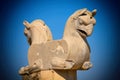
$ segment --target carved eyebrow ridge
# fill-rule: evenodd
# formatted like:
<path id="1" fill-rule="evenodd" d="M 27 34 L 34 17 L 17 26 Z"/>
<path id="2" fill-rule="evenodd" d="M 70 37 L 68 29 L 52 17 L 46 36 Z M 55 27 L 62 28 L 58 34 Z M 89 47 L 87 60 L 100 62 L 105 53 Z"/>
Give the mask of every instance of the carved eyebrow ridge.
<path id="1" fill-rule="evenodd" d="M 82 16 L 86 15 L 88 14 L 84 13 L 79 16 Z"/>

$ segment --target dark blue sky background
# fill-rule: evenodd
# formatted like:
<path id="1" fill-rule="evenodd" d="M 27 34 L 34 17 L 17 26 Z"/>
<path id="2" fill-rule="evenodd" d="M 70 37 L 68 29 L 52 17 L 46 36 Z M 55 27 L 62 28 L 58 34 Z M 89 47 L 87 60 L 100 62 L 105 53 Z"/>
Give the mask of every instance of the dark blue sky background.
<path id="1" fill-rule="evenodd" d="M 0 2 L 0 54 L 0 80 L 21 80 L 21 78 L 18 73 L 18 71 L 22 66 L 26 66 L 28 64 L 27 59 L 27 53 L 29 46 L 27 42 L 26 38 L 23 33 L 24 29 L 23 22 L 24 20 L 28 20 L 30 22 L 36 19 L 40 19 L 44 20 L 47 25 L 48 25 L 52 32 L 54 40 L 55 39 L 61 39 L 63 34 L 64 28 L 66 21 L 70 15 L 79 9 L 86 8 L 91 11 L 94 9 L 97 9 L 97 14 L 95 17 L 97 22 L 94 28 L 94 32 L 91 36 L 87 38 L 91 48 L 91 61 L 93 64 L 93 68 L 87 71 L 78 71 L 78 77 L 77 75 L 78 80 L 120 80 L 119 74 L 120 76 L 119 59 L 120 50 L 119 52 L 120 43 L 119 38 L 120 37 L 119 33 L 120 29 L 119 30 L 120 25 L 118 23 L 120 22 L 119 17 L 119 12 L 120 10 L 119 5 L 120 5 L 119 1 L 115 0 L 112 1 L 108 0 L 56 0 L 27 0 L 11 0 L 7 1 L 5 0 Z"/>

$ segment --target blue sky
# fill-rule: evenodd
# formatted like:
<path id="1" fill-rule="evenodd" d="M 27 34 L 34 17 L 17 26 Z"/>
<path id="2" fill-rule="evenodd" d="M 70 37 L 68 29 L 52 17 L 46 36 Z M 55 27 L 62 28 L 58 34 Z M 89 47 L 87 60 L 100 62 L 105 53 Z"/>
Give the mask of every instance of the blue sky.
<path id="1" fill-rule="evenodd" d="M 119 9 L 117 0 L 115 1 L 110 1 L 108 2 L 107 0 L 103 1 L 89 0 L 29 0 L 31 1 L 25 0 L 21 0 L 16 1 L 7 1 L 1 2 L 0 21 L 1 27 L 0 25 L 1 36 L 2 38 L 0 42 L 1 42 L 1 50 L 0 54 L 1 54 L 0 58 L 1 62 L 0 66 L 1 66 L 0 72 L 3 72 L 3 74 L 0 73 L 0 78 L 6 77 L 3 79 L 6 80 L 21 80 L 21 78 L 18 74 L 18 70 L 21 69 L 19 68 L 28 64 L 27 59 L 27 53 L 29 46 L 27 42 L 26 38 L 23 33 L 24 29 L 23 22 L 25 20 L 31 22 L 36 19 L 42 19 L 49 27 L 51 29 L 54 40 L 59 39 L 61 39 L 63 35 L 64 29 L 65 24 L 69 16 L 77 10 L 84 8 L 86 8 L 91 11 L 94 9 L 97 9 L 97 13 L 95 17 L 97 22 L 94 28 L 93 34 L 89 37 L 87 39 L 90 45 L 91 49 L 91 61 L 93 64 L 93 68 L 87 71 L 78 71 L 78 77 L 77 75 L 78 80 L 108 80 L 118 79 L 118 75 L 117 73 L 119 72 L 118 67 L 118 58 L 119 52 L 118 54 L 119 44 L 118 39 L 119 33 L 118 35 L 119 30 L 117 26 L 118 26 L 118 16 L 119 12 L 117 8 Z"/>

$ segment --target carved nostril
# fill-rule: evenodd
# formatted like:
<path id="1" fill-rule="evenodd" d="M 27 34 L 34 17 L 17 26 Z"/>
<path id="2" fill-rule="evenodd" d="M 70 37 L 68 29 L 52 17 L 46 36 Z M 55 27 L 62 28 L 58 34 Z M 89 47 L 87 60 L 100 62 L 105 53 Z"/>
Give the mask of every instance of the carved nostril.
<path id="1" fill-rule="evenodd" d="M 89 18 L 92 19 L 92 16 Z"/>

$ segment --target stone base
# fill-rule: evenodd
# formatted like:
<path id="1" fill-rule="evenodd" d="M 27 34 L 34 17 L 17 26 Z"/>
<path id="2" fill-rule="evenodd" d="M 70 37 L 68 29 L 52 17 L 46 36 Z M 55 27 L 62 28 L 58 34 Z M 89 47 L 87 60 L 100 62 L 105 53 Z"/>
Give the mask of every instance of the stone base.
<path id="1" fill-rule="evenodd" d="M 43 70 L 45 71 L 35 72 L 36 73 L 22 75 L 22 79 L 25 80 L 77 80 L 76 77 L 76 70 Z"/>

